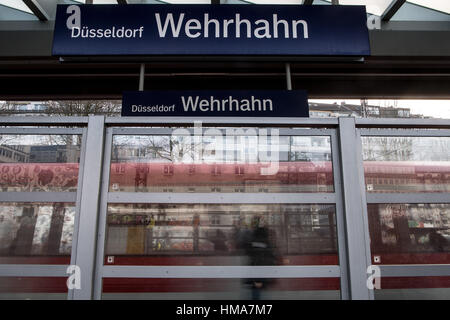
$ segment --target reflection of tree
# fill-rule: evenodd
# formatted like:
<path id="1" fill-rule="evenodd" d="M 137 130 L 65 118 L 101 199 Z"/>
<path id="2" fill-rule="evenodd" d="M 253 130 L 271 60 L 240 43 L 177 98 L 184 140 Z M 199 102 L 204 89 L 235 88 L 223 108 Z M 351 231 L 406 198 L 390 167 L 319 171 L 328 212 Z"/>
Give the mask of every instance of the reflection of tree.
<path id="1" fill-rule="evenodd" d="M 172 162 L 190 161 L 194 159 L 194 153 L 198 150 L 192 140 L 191 137 L 179 136 L 116 136 L 114 141 L 113 160 L 117 161 L 121 160 L 125 160 L 129 157 L 133 158 L 166 160 Z M 121 154 L 120 150 L 128 150 L 128 154 Z"/>
<path id="2" fill-rule="evenodd" d="M 101 115 L 112 116 L 116 115 L 120 112 L 121 106 L 120 101 L 94 100 L 75 100 L 71 101 L 48 101 L 46 104 L 47 108 L 45 109 L 44 113 L 49 115 L 66 116 L 78 116 Z"/>
<path id="3" fill-rule="evenodd" d="M 369 161 L 406 161 L 413 160 L 413 142 L 411 138 L 405 137 L 368 137 L 364 139 L 363 150 L 364 160 Z"/>
<path id="4" fill-rule="evenodd" d="M 6 101 L 0 103 L 0 115 L 8 115 L 29 114 L 31 113 L 39 115 L 58 116 L 80 116 L 99 115 L 114 116 L 119 114 L 121 109 L 120 101 L 96 100 L 66 100 L 62 101 L 48 101 L 42 103 L 43 107 L 37 110 L 21 110 L 17 108 L 18 104 Z"/>

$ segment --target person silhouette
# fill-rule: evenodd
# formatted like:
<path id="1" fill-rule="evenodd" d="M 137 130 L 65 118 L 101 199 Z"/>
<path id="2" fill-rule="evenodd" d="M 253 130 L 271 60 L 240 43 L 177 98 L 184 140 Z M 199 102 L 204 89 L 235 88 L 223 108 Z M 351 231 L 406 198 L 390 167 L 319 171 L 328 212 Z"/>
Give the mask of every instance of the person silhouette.
<path id="1" fill-rule="evenodd" d="M 246 253 L 249 259 L 249 266 L 265 266 L 276 265 L 276 258 L 273 246 L 270 240 L 269 233 L 269 229 L 261 223 L 261 219 L 256 216 L 252 224 L 253 228 L 248 242 L 246 246 Z M 253 300 L 259 300 L 261 297 L 261 291 L 267 288 L 271 281 L 270 279 L 264 278 L 250 278 L 247 283 L 251 288 Z"/>

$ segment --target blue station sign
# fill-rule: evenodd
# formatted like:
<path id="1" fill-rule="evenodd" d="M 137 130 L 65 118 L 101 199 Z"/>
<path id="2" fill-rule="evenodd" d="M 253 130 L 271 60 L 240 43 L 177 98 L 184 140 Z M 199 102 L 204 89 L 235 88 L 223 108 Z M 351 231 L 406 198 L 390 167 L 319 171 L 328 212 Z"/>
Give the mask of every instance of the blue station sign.
<path id="1" fill-rule="evenodd" d="M 207 117 L 211 116 L 218 117 L 230 116 L 237 117 L 309 117 L 309 110 L 306 91 L 300 90 L 295 90 L 291 91 L 142 91 L 124 92 L 122 104 L 121 116 L 156 116 L 163 117 L 172 116 L 195 117 Z"/>
<path id="2" fill-rule="evenodd" d="M 57 9 L 53 45 L 53 56 L 114 56 L 125 55 L 129 56 L 188 55 L 217 55 L 326 56 L 363 56 L 370 55 L 370 49 L 365 6 L 247 5 L 158 5 L 139 4 L 117 5 L 58 5 Z"/>

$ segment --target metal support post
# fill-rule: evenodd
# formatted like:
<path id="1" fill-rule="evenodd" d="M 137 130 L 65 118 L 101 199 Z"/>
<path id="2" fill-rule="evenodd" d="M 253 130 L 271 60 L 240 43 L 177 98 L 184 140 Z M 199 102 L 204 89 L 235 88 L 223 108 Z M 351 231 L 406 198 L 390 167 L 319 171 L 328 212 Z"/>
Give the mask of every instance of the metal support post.
<path id="1" fill-rule="evenodd" d="M 285 66 L 286 74 L 287 90 L 292 90 L 292 83 L 291 74 L 290 63 L 286 63 Z"/>
<path id="2" fill-rule="evenodd" d="M 139 91 L 143 91 L 144 89 L 144 83 L 145 69 L 145 65 L 143 62 L 140 66 L 140 70 L 139 83 Z"/>
<path id="3" fill-rule="evenodd" d="M 79 267 L 80 275 L 80 288 L 72 289 L 69 295 L 72 299 L 79 300 L 87 300 L 92 299 L 96 250 L 97 226 L 100 197 L 100 188 L 103 158 L 104 132 L 104 116 L 89 116 L 86 142 L 85 147 L 85 155 L 81 190 L 78 190 L 81 194 L 79 218 L 79 226 L 76 247 L 75 266 Z"/>
<path id="4" fill-rule="evenodd" d="M 339 118 L 339 140 L 341 160 L 342 184 L 346 238 L 347 258 L 348 274 L 350 293 L 350 299 L 355 300 L 368 300 L 373 299 L 373 291 L 370 291 L 367 286 L 367 268 L 371 265 L 369 232 L 367 218 L 367 209 L 364 180 L 364 174 L 362 166 L 362 158 L 361 143 L 355 125 L 355 118 Z"/>

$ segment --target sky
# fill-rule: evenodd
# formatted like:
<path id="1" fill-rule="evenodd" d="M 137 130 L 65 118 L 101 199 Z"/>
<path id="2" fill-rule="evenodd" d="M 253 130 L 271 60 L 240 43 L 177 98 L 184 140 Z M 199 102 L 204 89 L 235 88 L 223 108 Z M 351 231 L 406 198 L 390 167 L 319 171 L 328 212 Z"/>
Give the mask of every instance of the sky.
<path id="1" fill-rule="evenodd" d="M 394 106 L 402 108 L 409 108 L 413 114 L 419 114 L 436 118 L 441 118 L 450 119 L 450 100 L 368 100 L 369 105 L 372 105 L 384 107 Z M 355 104 L 359 105 L 361 103 L 360 100 L 343 99 L 309 99 L 309 102 L 333 103 L 335 102 L 339 104 L 343 101 L 348 104 Z"/>

